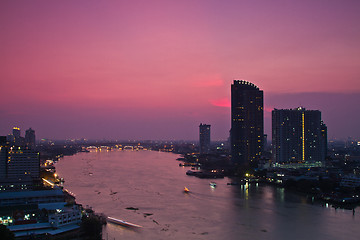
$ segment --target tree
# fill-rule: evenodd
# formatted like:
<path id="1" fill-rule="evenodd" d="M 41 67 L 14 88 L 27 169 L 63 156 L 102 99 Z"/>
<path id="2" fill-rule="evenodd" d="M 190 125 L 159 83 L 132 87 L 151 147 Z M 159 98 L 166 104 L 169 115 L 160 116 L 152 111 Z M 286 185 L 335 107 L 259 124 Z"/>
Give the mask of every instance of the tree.
<path id="1" fill-rule="evenodd" d="M 101 240 L 102 234 L 102 224 L 100 220 L 95 216 L 91 216 L 87 217 L 83 217 L 81 225 L 81 230 L 83 235 L 85 239 L 94 240 Z"/>
<path id="2" fill-rule="evenodd" d="M 0 224 L 0 233 L 1 239 L 6 240 L 15 240 L 15 236 L 13 232 L 12 232 L 4 225 Z"/>

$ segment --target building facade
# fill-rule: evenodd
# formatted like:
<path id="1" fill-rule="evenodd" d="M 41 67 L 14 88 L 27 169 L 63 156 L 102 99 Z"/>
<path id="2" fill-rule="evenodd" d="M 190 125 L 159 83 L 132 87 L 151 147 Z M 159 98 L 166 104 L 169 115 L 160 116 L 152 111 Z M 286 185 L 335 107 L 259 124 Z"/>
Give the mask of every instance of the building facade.
<path id="1" fill-rule="evenodd" d="M 0 149 L 0 191 L 14 191 L 32 189 L 34 185 L 40 181 L 40 160 L 39 153 L 30 149 L 27 149 L 23 147 L 5 147 L 1 146 Z"/>
<path id="2" fill-rule="evenodd" d="M 20 128 L 18 127 L 14 127 L 13 130 L 13 134 L 15 138 L 16 139 L 20 138 L 21 132 Z"/>
<path id="3" fill-rule="evenodd" d="M 25 176 L 29 176 L 33 178 L 39 178 L 40 174 L 40 162 L 39 153 L 35 151 L 19 147 L 14 147 L 9 149 L 7 159 L 7 175 L 10 179 L 10 177 L 20 178 Z"/>
<path id="4" fill-rule="evenodd" d="M 278 163 L 302 163 L 323 161 L 325 159 L 326 155 L 327 132 L 325 124 L 321 120 L 321 112 L 317 110 L 307 110 L 304 108 L 301 107 L 293 109 L 274 109 L 272 112 L 272 141 L 273 147 L 272 151 L 273 155 L 273 160 Z"/>
<path id="5" fill-rule="evenodd" d="M 231 86 L 231 128 L 230 132 L 231 154 L 232 162 L 240 167 L 249 165 L 260 158 L 262 154 L 264 137 L 263 103 L 263 91 L 261 90 L 254 84 L 243 80 L 234 80 L 234 82 Z"/>
<path id="6" fill-rule="evenodd" d="M 26 130 L 25 137 L 25 143 L 27 147 L 31 149 L 35 149 L 36 144 L 35 143 L 35 131 L 33 129 L 29 128 L 30 129 Z"/>
<path id="7" fill-rule="evenodd" d="M 208 154 L 210 151 L 211 146 L 210 131 L 211 125 L 203 124 L 201 123 L 199 126 L 199 136 L 200 150 L 200 154 Z"/>

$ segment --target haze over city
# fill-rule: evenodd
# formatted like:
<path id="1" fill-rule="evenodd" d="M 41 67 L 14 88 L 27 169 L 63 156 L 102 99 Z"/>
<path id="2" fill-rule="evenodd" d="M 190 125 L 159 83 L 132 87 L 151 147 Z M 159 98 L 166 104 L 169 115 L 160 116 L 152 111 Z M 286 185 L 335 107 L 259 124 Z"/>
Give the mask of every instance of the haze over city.
<path id="1" fill-rule="evenodd" d="M 265 116 L 265 133 L 271 134 L 271 111 L 275 108 L 294 108 L 299 106 L 322 111 L 322 118 L 328 127 L 328 138 L 360 137 L 360 113 L 358 105 L 360 101 L 360 28 L 359 1 L 206 1 L 36 1 L 0 1 L 1 36 L 0 41 L 0 115 L 0 132 L 4 135 L 10 132 L 14 125 L 24 130 L 30 127 L 36 130 L 37 138 L 63 139 L 67 138 L 112 139 L 174 139 L 197 140 L 199 123 L 211 124 L 212 140 L 228 139 L 230 127 L 230 84 L 235 79 L 243 79 L 254 83 L 264 92 Z"/>

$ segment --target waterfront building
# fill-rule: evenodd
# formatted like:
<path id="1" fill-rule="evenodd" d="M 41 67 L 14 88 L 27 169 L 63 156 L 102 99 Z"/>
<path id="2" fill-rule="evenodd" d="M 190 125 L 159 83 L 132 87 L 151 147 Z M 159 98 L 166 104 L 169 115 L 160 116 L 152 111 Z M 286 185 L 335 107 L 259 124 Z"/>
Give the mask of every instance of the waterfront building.
<path id="1" fill-rule="evenodd" d="M 30 129 L 26 130 L 25 139 L 25 143 L 28 148 L 34 149 L 36 145 L 35 138 L 35 131 L 33 129 L 29 128 Z"/>
<path id="2" fill-rule="evenodd" d="M 25 191 L 2 192 L 0 192 L 0 207 L 7 206 L 12 206 L 28 204 L 28 205 L 35 204 L 45 203 L 64 202 L 65 200 L 65 196 L 62 190 L 60 189 L 51 189 L 53 190 Z"/>
<path id="3" fill-rule="evenodd" d="M 16 237 L 25 237 L 30 235 L 45 234 L 49 236 L 56 235 L 79 229 L 79 224 L 81 221 L 81 210 L 78 204 L 68 204 L 65 200 L 66 198 L 64 192 L 60 189 L 51 189 L 53 190 L 30 191 L 8 192 L 0 192 L 0 206 L 2 209 L 2 213 L 0 217 L 0 223 L 5 225 L 14 233 Z"/>
<path id="4" fill-rule="evenodd" d="M 356 188 L 360 187 L 360 177 L 353 174 L 349 174 L 349 175 L 342 176 L 340 184 L 340 186 L 348 188 Z"/>
<path id="5" fill-rule="evenodd" d="M 22 147 L 0 147 L 0 191 L 13 191 L 30 189 L 39 182 L 40 174 L 40 160 L 39 153 L 33 150 Z"/>
<path id="6" fill-rule="evenodd" d="M 234 80 L 234 82 L 231 86 L 231 128 L 230 132 L 231 154 L 232 162 L 239 167 L 245 167 L 251 165 L 251 163 L 257 160 L 261 157 L 263 148 L 264 136 L 263 103 L 263 91 L 261 90 L 254 84 L 243 80 Z"/>
<path id="7" fill-rule="evenodd" d="M 10 177 L 16 177 L 14 178 L 24 177 L 25 175 L 29 176 L 33 178 L 39 178 L 40 174 L 40 161 L 39 154 L 38 152 L 20 147 L 13 147 L 8 151 L 7 162 L 7 176 Z"/>
<path id="8" fill-rule="evenodd" d="M 201 123 L 199 126 L 199 134 L 200 150 L 200 154 L 207 154 L 210 152 L 211 144 L 210 133 L 210 129 L 211 125 L 203 124 Z"/>
<path id="9" fill-rule="evenodd" d="M 326 155 L 327 132 L 325 124 L 322 123 L 321 118 L 321 112 L 317 110 L 307 110 L 301 107 L 293 109 L 274 109 L 272 112 L 272 128 L 273 160 L 278 163 L 296 163 L 319 162 L 323 161 L 325 159 Z"/>
<path id="10" fill-rule="evenodd" d="M 64 203 L 57 203 L 39 204 L 39 209 L 40 209 L 44 208 L 48 210 L 52 210 L 48 217 L 49 217 L 49 223 L 50 223 L 52 227 L 56 227 L 57 228 L 72 224 L 77 224 L 81 222 L 81 212 L 79 206 L 75 204 L 70 207 L 66 207 L 66 202 L 62 202 Z"/>

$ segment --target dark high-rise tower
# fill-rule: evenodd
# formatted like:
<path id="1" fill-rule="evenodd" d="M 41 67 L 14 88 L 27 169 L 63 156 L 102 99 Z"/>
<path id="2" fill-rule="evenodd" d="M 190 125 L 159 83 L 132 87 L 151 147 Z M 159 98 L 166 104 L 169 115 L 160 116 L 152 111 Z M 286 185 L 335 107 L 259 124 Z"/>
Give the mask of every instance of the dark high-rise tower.
<path id="1" fill-rule="evenodd" d="M 14 145 L 19 146 L 22 144 L 22 139 L 20 135 L 21 135 L 21 132 L 19 127 L 14 127 L 13 130 L 14 141 Z"/>
<path id="2" fill-rule="evenodd" d="M 33 129 L 29 128 L 30 129 L 26 130 L 25 139 L 26 146 L 32 149 L 36 148 L 35 147 L 35 131 Z"/>
<path id="3" fill-rule="evenodd" d="M 327 139 L 327 127 L 323 121 L 321 123 L 321 143 L 322 153 L 322 157 L 324 160 L 327 156 L 327 146 L 328 148 Z"/>
<path id="4" fill-rule="evenodd" d="M 13 134 L 15 138 L 15 139 L 20 138 L 21 132 L 19 127 L 14 127 L 13 130 Z"/>
<path id="5" fill-rule="evenodd" d="M 317 162 L 325 160 L 326 154 L 327 132 L 326 125 L 321 122 L 321 112 L 317 110 L 307 110 L 300 107 L 295 109 L 274 109 L 272 112 L 272 128 L 273 160 L 279 163 L 296 163 Z"/>
<path id="6" fill-rule="evenodd" d="M 234 80 L 234 82 L 231 86 L 231 127 L 230 134 L 231 148 L 232 162 L 239 167 L 247 167 L 254 161 L 259 159 L 262 154 L 264 137 L 263 116 L 263 91 L 261 90 L 254 84 L 243 80 Z"/>
<path id="7" fill-rule="evenodd" d="M 200 154 L 206 154 L 210 152 L 210 129 L 211 125 L 204 124 L 200 124 L 199 127 L 199 132 L 200 150 Z"/>

